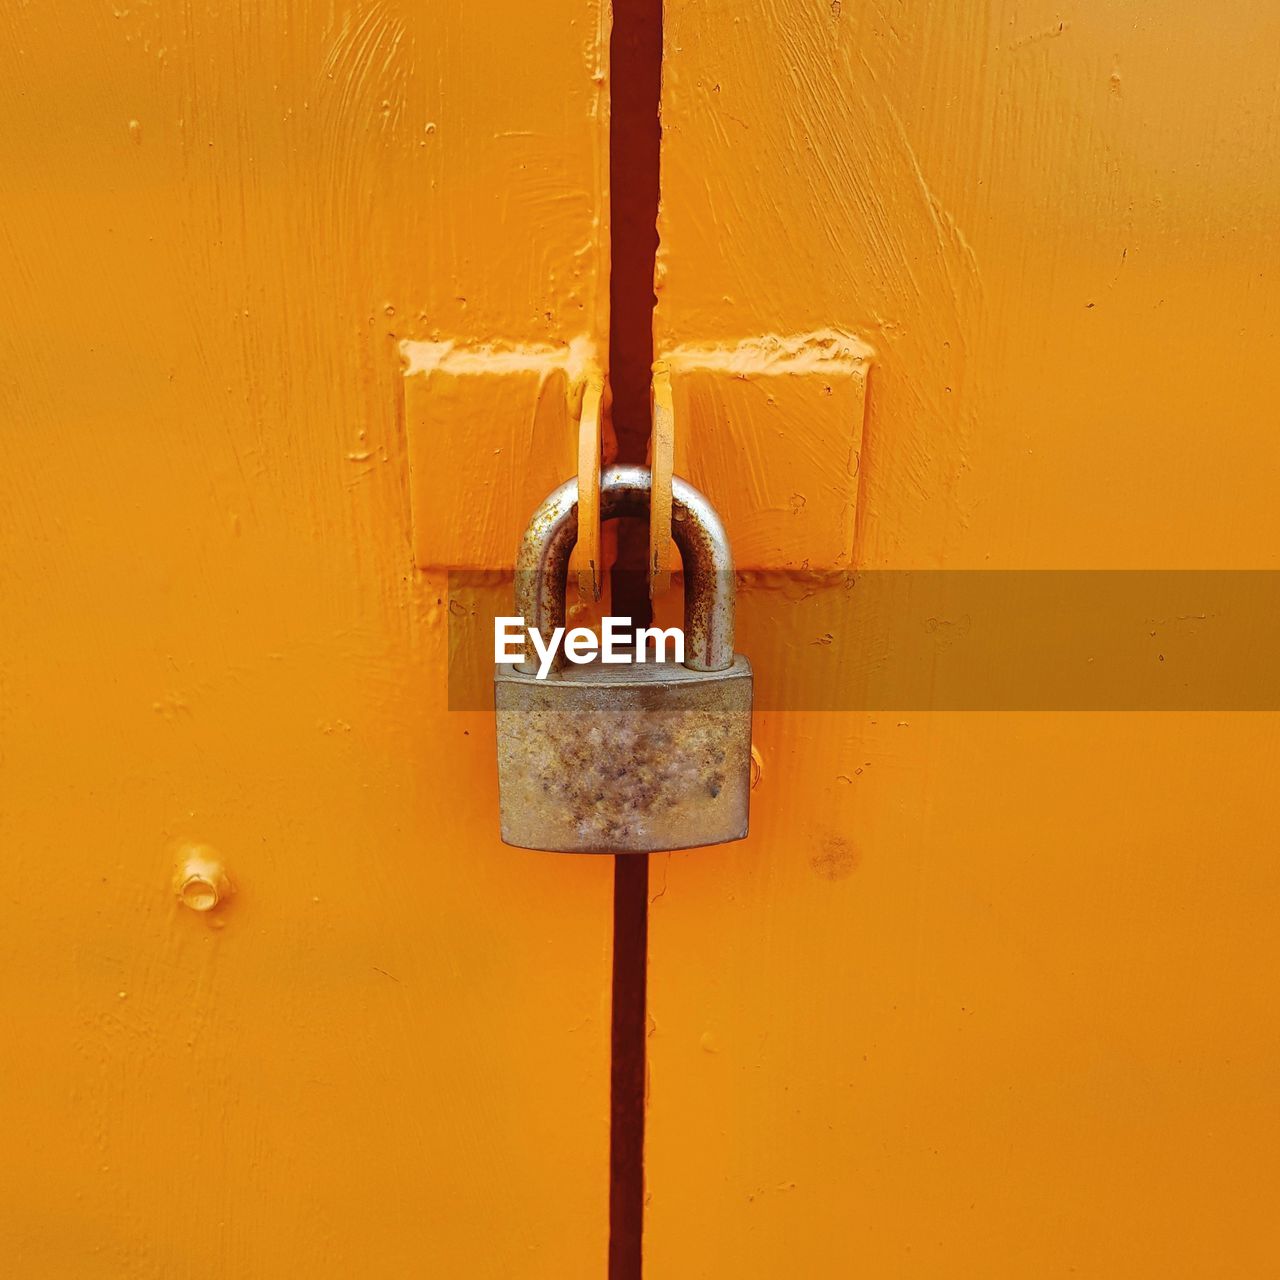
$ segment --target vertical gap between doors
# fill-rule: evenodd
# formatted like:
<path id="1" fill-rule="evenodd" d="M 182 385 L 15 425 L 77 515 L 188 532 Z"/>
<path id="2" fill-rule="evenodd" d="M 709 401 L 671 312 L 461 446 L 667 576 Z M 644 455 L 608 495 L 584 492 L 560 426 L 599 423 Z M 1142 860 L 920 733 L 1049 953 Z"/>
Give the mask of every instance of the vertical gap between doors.
<path id="1" fill-rule="evenodd" d="M 610 216 L 611 238 L 609 369 L 613 398 L 612 413 L 620 463 L 645 463 L 651 427 L 650 393 L 659 174 L 662 0 L 614 0 L 610 56 Z M 641 1280 L 644 1203 L 644 1142 L 647 1012 L 648 856 L 615 856 L 612 996 L 609 1280 Z M 648 531 L 646 522 L 625 521 L 618 530 L 618 556 L 611 575 L 612 613 L 644 626 L 652 622 L 646 572 Z"/>

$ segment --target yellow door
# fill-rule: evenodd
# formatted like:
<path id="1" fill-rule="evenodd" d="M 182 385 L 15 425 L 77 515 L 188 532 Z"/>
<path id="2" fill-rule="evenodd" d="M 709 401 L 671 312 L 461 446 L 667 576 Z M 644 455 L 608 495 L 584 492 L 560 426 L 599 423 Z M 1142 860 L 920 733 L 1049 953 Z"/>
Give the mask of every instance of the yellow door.
<path id="1" fill-rule="evenodd" d="M 602 338 L 600 236 L 607 14 L 596 4 L 156 3 L 3 5 L 5 72 L 0 88 L 3 247 L 0 480 L 0 844 L 4 860 L 1 1273 L 18 1278 L 602 1275 L 607 1250 L 611 866 L 515 853 L 497 840 L 491 720 L 445 709 L 446 588 L 443 567 L 415 568 L 400 397 L 402 337 L 467 345 L 587 343 Z M 182 905 L 173 889 L 188 844 L 211 847 L 234 893 L 206 913 Z M 493 445 L 465 419 L 477 454 Z"/>
<path id="2" fill-rule="evenodd" d="M 776 694 L 754 730 L 763 765 L 748 842 L 711 853 L 658 855 L 651 866 L 646 1272 L 649 1277 L 1260 1277 L 1275 1272 L 1277 1152 L 1276 717 L 1260 713 L 920 709 L 802 710 Z M 1013 570 L 1030 596 L 1044 570 L 1275 569 L 1280 561 L 1277 317 L 1280 193 L 1275 60 L 1280 14 L 1267 2 L 1228 5 L 777 3 L 667 0 L 658 351 L 840 330 L 874 348 L 860 449 L 852 561 L 859 570 Z M 775 567 L 740 599 L 761 699 L 850 635 L 825 636 L 792 576 L 793 550 L 739 523 L 735 539 Z M 822 448 L 834 469 L 854 426 L 815 409 L 789 418 L 764 375 L 742 456 L 771 459 L 768 434 L 783 422 L 792 451 Z M 1146 670 L 1215 620 L 1154 615 L 1133 634 Z M 689 459 L 721 447 L 698 436 L 729 429 L 718 407 L 754 403 L 694 387 Z M 848 504 L 815 485 L 798 493 L 797 511 L 826 521 L 800 550 L 820 557 Z M 1226 661 L 1266 664 L 1259 632 Z M 937 618 L 938 671 L 959 616 Z M 858 606 L 823 615 L 859 627 Z"/>
<path id="3" fill-rule="evenodd" d="M 1280 263 L 1274 6 L 1255 0 L 1229 6 L 705 0 L 546 0 L 486 5 L 368 1 L 6 3 L 1 98 L 0 847 L 4 854 L 1 1272 L 22 1277 L 593 1277 L 629 1280 L 645 1277 L 1265 1277 L 1276 1269 L 1276 717 L 1237 674 L 1234 699 L 1187 711 L 1188 661 L 1259 670 L 1259 635 L 1224 650 L 1212 608 L 1144 612 L 1131 593 L 1185 590 L 1149 571 L 1213 570 L 1203 590 L 1248 603 L 1222 571 L 1280 568 L 1275 277 Z M 671 374 L 678 464 L 724 513 L 740 563 L 740 645 L 756 665 L 758 777 L 749 839 L 730 847 L 614 862 L 520 852 L 498 843 L 492 715 L 450 706 L 449 675 L 488 656 L 459 651 L 453 571 L 509 570 L 516 531 L 546 488 L 574 471 L 585 388 L 607 373 L 617 455 L 641 462 L 649 433 L 646 370 L 656 356 Z M 1137 618 L 1126 659 L 1143 696 L 1089 699 L 966 610 L 886 616 L 857 608 L 879 581 L 965 594 L 986 582 L 1012 628 L 1064 569 L 1089 600 L 1108 570 Z M 974 651 L 1024 669 L 1023 703 L 957 697 L 952 662 Z M 915 682 L 876 684 L 888 647 L 843 684 L 870 620 L 902 624 Z M 662 70 L 660 248 L 653 254 L 658 71 Z M 1091 663 L 1069 628 L 1058 657 Z"/>

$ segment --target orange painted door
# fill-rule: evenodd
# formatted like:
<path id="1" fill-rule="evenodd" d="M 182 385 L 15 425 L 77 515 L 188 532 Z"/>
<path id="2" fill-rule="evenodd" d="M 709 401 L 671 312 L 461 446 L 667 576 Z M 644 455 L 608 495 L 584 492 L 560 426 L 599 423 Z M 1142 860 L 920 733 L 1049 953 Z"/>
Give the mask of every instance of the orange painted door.
<path id="1" fill-rule="evenodd" d="M 797 346 L 816 331 L 836 331 L 873 349 L 855 486 L 796 485 L 795 518 L 821 521 L 795 545 L 761 539 L 742 515 L 729 528 L 769 572 L 747 581 L 739 605 L 764 709 L 755 722 L 763 766 L 748 842 L 718 851 L 655 856 L 651 869 L 646 1274 L 651 1277 L 1242 1277 L 1275 1271 L 1277 1151 L 1277 718 L 1263 711 L 959 710 L 787 701 L 788 681 L 846 636 L 821 628 L 793 570 L 810 552 L 826 560 L 852 504 L 851 560 L 859 570 L 1011 570 L 1032 585 L 1045 570 L 1276 569 L 1280 556 L 1277 320 L 1280 194 L 1275 57 L 1280 17 L 1272 4 L 967 4 L 667 0 L 657 350 Z M 738 391 L 721 382 L 688 391 L 686 447 L 693 467 L 733 436 L 746 486 L 773 455 L 779 425 L 792 455 L 819 450 L 836 473 L 859 425 L 853 414 L 791 413 L 758 363 Z M 1154 615 L 1133 633 L 1151 670 L 1203 619 Z M 938 671 L 952 617 L 935 618 Z M 826 613 L 858 627 L 857 610 Z"/>
<path id="2" fill-rule="evenodd" d="M 6 58 L 0 89 L 0 235 L 5 265 L 0 300 L 0 847 L 3 851 L 0 1272 L 11 1277 L 553 1277 L 602 1275 L 608 1247 L 610 865 L 520 854 L 497 841 L 491 718 L 446 710 L 446 557 L 415 567 L 401 398 L 401 339 L 469 346 L 590 344 L 603 338 L 601 257 L 607 10 L 589 0 L 475 5 L 293 2 L 92 4 L 0 7 Z M 188 842 L 212 847 L 235 893 L 205 914 L 180 905 L 173 882 Z M 454 421 L 459 455 L 494 448 L 475 416 Z"/>
<path id="3" fill-rule="evenodd" d="M 0 384 L 0 834 L 7 1041 L 0 1053 L 0 1271 L 34 1277 L 588 1277 L 608 1272 L 612 860 L 524 854 L 498 844 L 492 716 L 448 707 L 452 570 L 508 568 L 514 532 L 546 488 L 573 470 L 584 385 L 609 364 L 609 60 L 604 0 L 409 5 L 370 0 L 30 5 L 2 6 Z M 753 832 L 744 844 L 650 860 L 643 1274 L 649 1277 L 1261 1277 L 1275 1270 L 1277 992 L 1276 717 L 1268 711 L 1061 709 L 1050 694 L 1011 710 L 871 702 L 821 676 L 864 625 L 842 597 L 845 572 L 1008 570 L 1030 601 L 1047 572 L 1280 568 L 1275 277 L 1280 202 L 1273 5 L 892 3 L 666 0 L 655 354 L 671 371 L 678 465 L 723 511 L 741 565 L 740 637 L 759 681 Z M 1208 613 L 1141 616 L 1136 660 L 1155 666 L 1213 628 Z M 922 618 L 924 686 L 980 631 L 966 615 Z M 643 451 L 643 386 L 629 385 L 617 426 L 624 451 Z M 625 263 L 629 325 L 636 300 L 638 255 Z M 179 893 L 196 860 L 211 889 Z M 629 373 L 648 356 L 628 329 Z"/>

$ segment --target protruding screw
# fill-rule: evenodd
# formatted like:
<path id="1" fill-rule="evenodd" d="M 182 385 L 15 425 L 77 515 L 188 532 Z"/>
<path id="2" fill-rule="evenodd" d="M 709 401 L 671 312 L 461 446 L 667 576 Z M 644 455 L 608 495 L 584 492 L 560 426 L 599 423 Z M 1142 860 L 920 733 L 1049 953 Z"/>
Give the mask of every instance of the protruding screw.
<path id="1" fill-rule="evenodd" d="M 215 850 L 205 845 L 186 845 L 180 851 L 179 865 L 175 879 L 175 888 L 181 904 L 201 914 L 211 911 L 227 898 L 233 890 L 222 863 Z"/>

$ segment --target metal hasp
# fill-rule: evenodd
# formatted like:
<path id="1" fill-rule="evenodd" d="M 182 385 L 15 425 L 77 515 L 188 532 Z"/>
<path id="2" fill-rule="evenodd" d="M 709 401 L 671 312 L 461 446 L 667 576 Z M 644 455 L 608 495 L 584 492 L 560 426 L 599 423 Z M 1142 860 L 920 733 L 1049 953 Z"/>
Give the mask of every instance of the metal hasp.
<path id="1" fill-rule="evenodd" d="M 560 852 L 644 853 L 711 845 L 745 838 L 749 815 L 752 673 L 748 659 L 733 652 L 735 584 L 732 553 L 721 522 L 707 498 L 677 476 L 672 483 L 672 535 L 681 553 L 685 587 L 685 663 L 565 664 L 561 653 L 545 680 L 536 679 L 536 663 L 496 667 L 495 692 L 502 840 L 519 847 Z M 568 564 L 577 536 L 577 484 L 571 479 L 552 493 L 535 512 L 517 552 L 515 611 L 549 643 L 556 628 L 564 625 Z M 647 515 L 651 475 L 645 467 L 610 467 L 601 480 L 601 519 Z"/>

